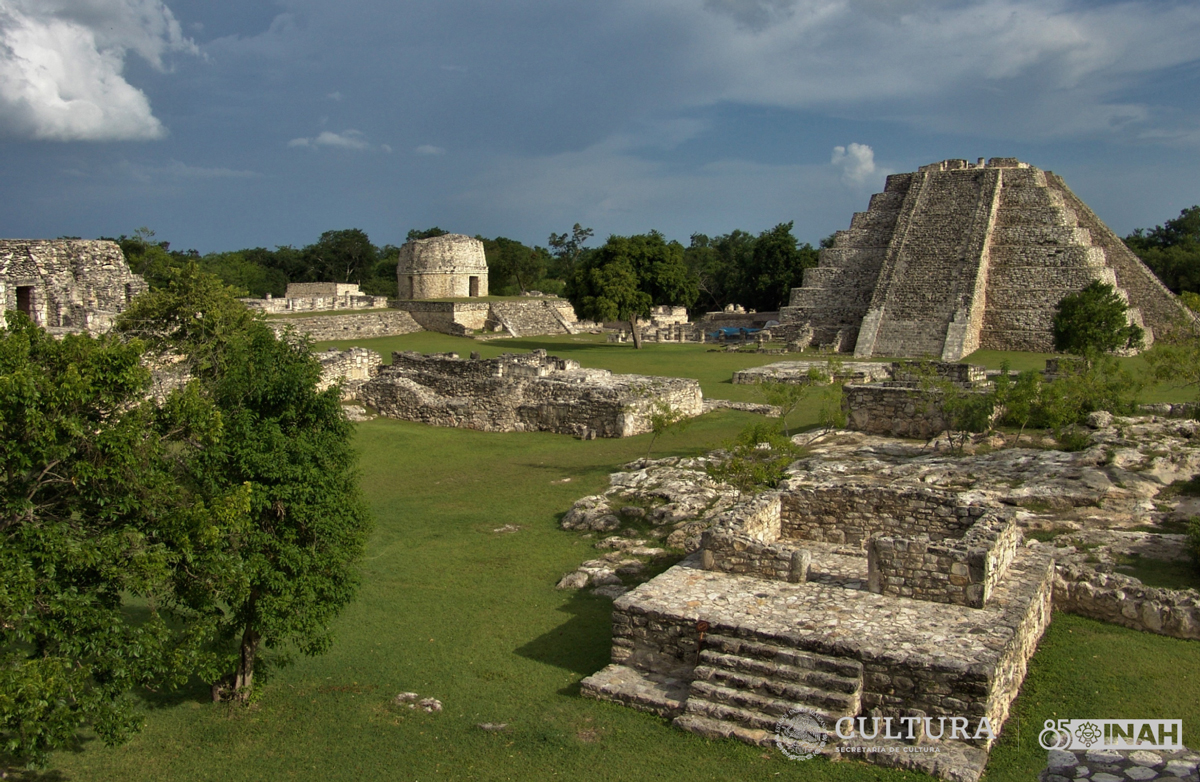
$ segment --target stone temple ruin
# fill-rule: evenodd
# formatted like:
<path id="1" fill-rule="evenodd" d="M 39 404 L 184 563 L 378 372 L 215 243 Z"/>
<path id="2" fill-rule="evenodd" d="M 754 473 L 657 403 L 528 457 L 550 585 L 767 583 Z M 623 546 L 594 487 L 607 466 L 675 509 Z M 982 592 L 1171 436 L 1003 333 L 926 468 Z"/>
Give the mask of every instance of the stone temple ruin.
<path id="1" fill-rule="evenodd" d="M 403 300 L 479 297 L 488 295 L 488 274 L 483 244 L 480 240 L 459 234 L 447 234 L 440 236 L 409 241 L 401 247 L 397 266 L 398 296 Z"/>
<path id="2" fill-rule="evenodd" d="M 1061 298 L 1097 280 L 1112 284 L 1129 303 L 1131 320 L 1145 327 L 1148 344 L 1154 333 L 1189 314 L 1157 278 L 1069 188 L 1059 176 L 1010 158 L 993 158 L 987 161 L 948 160 L 922 167 L 916 172 L 888 176 L 884 192 L 872 196 L 868 211 L 855 215 L 848 230 L 837 232 L 833 246 L 821 251 L 819 266 L 805 271 L 803 287 L 793 289 L 789 306 L 781 310 L 782 332 L 806 345 L 829 345 L 863 358 L 880 355 L 936 357 L 953 362 L 979 349 L 1052 351 L 1051 319 Z"/>
<path id="3" fill-rule="evenodd" d="M 699 383 L 691 379 L 613 374 L 606 370 L 580 368 L 579 363 L 550 356 L 542 349 L 526 354 L 506 354 L 494 359 L 460 359 L 456 353 L 425 356 L 414 352 L 394 352 L 392 362 L 358 389 L 358 398 L 387 416 L 442 426 L 503 432 L 524 431 L 547 431 L 586 437 L 626 437 L 648 432 L 657 401 L 690 417 L 703 413 L 703 401 Z"/>
<path id="4" fill-rule="evenodd" d="M 703 536 L 700 551 L 614 602 L 612 664 L 583 681 L 583 694 L 674 718 L 676 726 L 710 737 L 732 737 L 762 745 L 775 744 L 777 722 L 800 708 L 823 724 L 826 754 L 888 764 L 906 765 L 952 779 L 977 779 L 1026 673 L 1026 665 L 1050 619 L 1054 566 L 1051 555 L 1024 545 L 1011 510 L 951 490 L 839 480 L 815 483 L 792 477 L 776 492 L 762 494 L 721 514 Z M 893 724 L 891 740 L 902 734 L 909 752 L 895 754 L 897 745 L 872 728 Z M 921 746 L 937 739 L 936 750 L 922 755 Z M 990 732 L 980 728 L 986 716 Z"/>
<path id="5" fill-rule="evenodd" d="M 7 310 L 23 311 L 37 324 L 53 334 L 106 332 L 110 327 L 114 316 L 124 310 L 133 297 L 147 289 L 144 279 L 130 271 L 120 247 L 115 242 L 99 240 L 0 240 L 0 319 Z"/>

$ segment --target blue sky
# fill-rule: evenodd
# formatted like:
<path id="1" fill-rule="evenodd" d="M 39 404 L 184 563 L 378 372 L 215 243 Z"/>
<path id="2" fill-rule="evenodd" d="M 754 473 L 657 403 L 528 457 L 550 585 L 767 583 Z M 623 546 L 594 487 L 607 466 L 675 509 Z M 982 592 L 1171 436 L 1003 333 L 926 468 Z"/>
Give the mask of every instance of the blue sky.
<path id="1" fill-rule="evenodd" d="M 0 0 L 0 237 L 113 236 L 147 225 L 175 247 L 212 251 L 313 242 L 323 230 L 362 227 L 377 244 L 400 243 L 409 229 L 431 227 L 538 243 L 578 221 L 602 236 L 657 230 L 685 242 L 693 232 L 759 231 L 790 219 L 800 240 L 813 241 L 845 226 L 889 174 L 946 158 L 1015 157 L 1056 172 L 1119 233 L 1162 222 L 1200 200 L 1200 2 L 1068 2 L 1061 0 L 609 0 L 599 3 L 498 0 Z"/>

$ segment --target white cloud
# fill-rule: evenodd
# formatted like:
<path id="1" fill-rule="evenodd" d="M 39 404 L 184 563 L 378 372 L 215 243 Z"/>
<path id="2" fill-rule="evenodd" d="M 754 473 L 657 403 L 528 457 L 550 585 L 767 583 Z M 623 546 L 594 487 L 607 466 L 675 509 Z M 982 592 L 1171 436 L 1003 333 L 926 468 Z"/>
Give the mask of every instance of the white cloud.
<path id="1" fill-rule="evenodd" d="M 205 180 L 228 179 L 257 179 L 263 175 L 254 171 L 215 167 L 192 166 L 177 160 L 171 160 L 168 164 L 158 166 L 133 163 L 125 163 L 124 168 L 132 178 L 145 182 L 152 182 L 166 180 Z"/>
<path id="2" fill-rule="evenodd" d="M 326 97 L 327 99 L 335 101 L 340 101 L 343 99 L 343 95 L 338 91 L 334 91 L 327 94 Z"/>
<path id="3" fill-rule="evenodd" d="M 849 184 L 858 185 L 865 184 L 877 172 L 873 149 L 867 145 L 856 143 L 851 143 L 847 146 L 835 146 L 831 158 L 831 164 L 840 169 L 843 180 Z"/>
<path id="4" fill-rule="evenodd" d="M 62 141 L 144 140 L 162 138 L 167 131 L 153 113 L 146 95 L 123 79 L 126 54 L 134 51 L 157 70 L 165 71 L 164 56 L 171 52 L 198 53 L 194 43 L 183 37 L 177 20 L 161 0 L 0 0 L 0 131 L 23 138 Z"/>
<path id="5" fill-rule="evenodd" d="M 340 133 L 336 133 L 329 131 L 323 131 L 313 138 L 304 137 L 292 139 L 287 143 L 287 147 L 300 148 L 310 148 L 329 147 L 357 151 L 365 151 L 373 148 L 371 144 L 367 142 L 363 133 L 352 129 L 348 129 Z"/>
<path id="6" fill-rule="evenodd" d="M 414 151 L 419 155 L 430 156 L 438 156 L 446 154 L 446 148 L 428 144 L 423 144 L 416 147 Z"/>

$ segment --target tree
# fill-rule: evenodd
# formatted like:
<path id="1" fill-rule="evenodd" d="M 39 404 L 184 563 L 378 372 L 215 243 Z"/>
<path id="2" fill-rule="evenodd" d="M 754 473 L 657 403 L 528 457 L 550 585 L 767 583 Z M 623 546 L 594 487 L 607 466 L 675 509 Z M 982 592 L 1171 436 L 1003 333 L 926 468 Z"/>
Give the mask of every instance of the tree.
<path id="1" fill-rule="evenodd" d="M 233 674 L 214 685 L 214 697 L 248 698 L 257 672 L 265 666 L 260 650 L 294 648 L 305 654 L 318 654 L 330 646 L 330 623 L 356 593 L 357 570 L 370 520 L 356 483 L 350 425 L 341 409 L 338 388 L 316 391 L 321 369 L 304 339 L 279 338 L 255 316 L 249 314 L 218 281 L 192 267 L 179 274 L 169 287 L 138 298 L 116 323 L 123 333 L 148 334 L 162 350 L 182 355 L 198 389 L 220 412 L 225 434 L 217 444 L 199 451 L 188 464 L 197 495 L 212 504 L 243 491 L 250 492 L 244 530 L 226 539 L 226 551 L 237 565 L 202 572 L 186 595 L 194 611 L 214 616 L 223 662 Z"/>
<path id="2" fill-rule="evenodd" d="M 559 273 L 565 279 L 569 279 L 580 257 L 585 250 L 586 242 L 595 234 L 591 228 L 584 228 L 578 223 L 574 223 L 570 237 L 566 233 L 560 234 L 550 233 L 548 243 L 552 251 L 553 257 L 559 261 Z"/>
<path id="3" fill-rule="evenodd" d="M 246 492 L 234 490 L 207 506 L 187 493 L 180 460 L 197 447 L 210 447 L 220 435 L 220 421 L 211 406 L 194 393 L 177 391 L 160 407 L 148 401 L 149 371 L 142 366 L 143 344 L 74 334 L 56 341 L 21 313 L 9 312 L 7 329 L 0 329 L 0 574 L 0 754 L 37 764 L 53 749 L 66 745 L 80 729 L 91 728 L 109 745 L 123 741 L 141 722 L 128 692 L 135 687 L 167 687 L 216 672 L 216 659 L 205 647 L 216 627 L 210 616 L 186 608 L 176 590 L 183 568 L 198 562 L 215 571 L 230 563 L 204 553 L 216 530 L 233 528 L 244 511 Z"/>
<path id="4" fill-rule="evenodd" d="M 728 234 L 712 238 L 702 234 L 693 234 L 690 245 L 685 252 L 685 262 L 697 281 L 699 293 L 698 302 L 703 310 L 721 310 L 728 304 L 741 303 L 742 283 L 744 270 L 750 266 L 750 258 L 754 249 L 755 237 L 747 232 L 736 230 Z"/>
<path id="5" fill-rule="evenodd" d="M 780 224 L 769 230 L 762 232 L 754 242 L 753 250 L 743 271 L 739 298 L 744 306 L 761 311 L 776 310 L 787 301 L 792 288 L 802 286 L 803 269 L 818 265 L 818 252 L 807 243 L 800 247 L 792 232 L 793 222 Z"/>
<path id="6" fill-rule="evenodd" d="M 412 241 L 438 237 L 439 236 L 447 235 L 449 232 L 435 226 L 425 230 L 415 229 L 409 230 L 406 236 L 406 241 Z"/>
<path id="7" fill-rule="evenodd" d="M 316 243 L 305 248 L 303 254 L 308 270 L 307 275 L 311 281 L 328 282 L 361 283 L 373 276 L 375 266 L 378 261 L 378 251 L 371 243 L 366 233 L 360 229 L 324 231 Z"/>
<path id="8" fill-rule="evenodd" d="M 690 274 L 683 260 L 683 247 L 677 242 L 667 242 L 659 232 L 627 237 L 611 236 L 604 246 L 588 254 L 576 269 L 567 286 L 567 295 L 578 315 L 595 320 L 629 320 L 636 349 L 642 347 L 637 317 L 649 314 L 650 307 L 656 305 L 674 305 L 691 306 L 698 294 L 695 278 Z"/>
<path id="9" fill-rule="evenodd" d="M 1094 281 L 1080 291 L 1064 296 L 1053 319 L 1052 329 L 1056 350 L 1083 356 L 1094 352 L 1109 353 L 1119 349 L 1139 348 L 1145 335 L 1140 327 L 1128 323 L 1126 303 L 1110 284 Z"/>
<path id="10" fill-rule="evenodd" d="M 543 248 L 531 248 L 517 241 L 502 237 L 491 240 L 476 236 L 483 242 L 489 275 L 489 290 L 496 294 L 506 290 L 516 293 L 524 293 L 545 276 L 549 256 Z"/>
<path id="11" fill-rule="evenodd" d="M 1124 239 L 1126 243 L 1155 273 L 1166 286 L 1176 293 L 1200 292 L 1200 205 L 1181 210 L 1180 216 L 1150 230 L 1138 229 Z"/>

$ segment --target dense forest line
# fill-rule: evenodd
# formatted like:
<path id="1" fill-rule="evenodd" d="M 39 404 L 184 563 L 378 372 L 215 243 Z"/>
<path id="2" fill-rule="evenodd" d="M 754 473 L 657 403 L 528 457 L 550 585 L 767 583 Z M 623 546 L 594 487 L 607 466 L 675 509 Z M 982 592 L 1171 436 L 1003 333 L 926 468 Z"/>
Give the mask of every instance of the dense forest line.
<path id="1" fill-rule="evenodd" d="M 802 285 L 803 269 L 817 265 L 818 249 L 795 238 L 790 221 L 756 234 L 740 230 L 713 237 L 697 232 L 686 247 L 655 232 L 631 237 L 610 237 L 602 247 L 587 247 L 594 231 L 576 224 L 569 233 L 549 235 L 547 246 L 530 246 L 505 237 L 476 237 L 483 242 L 489 268 L 489 288 L 493 295 L 517 295 L 532 290 L 565 295 L 581 270 L 595 264 L 599 255 L 630 243 L 655 246 L 675 261 L 670 266 L 687 278 L 674 284 L 676 303 L 687 306 L 695 314 L 738 304 L 761 311 L 773 310 L 786 303 L 790 289 Z M 360 228 L 324 231 L 314 243 L 303 247 L 279 246 L 272 250 L 261 247 L 201 255 L 196 250 L 177 251 L 145 227 L 116 238 L 134 271 L 144 276 L 153 289 L 162 286 L 174 270 L 193 262 L 248 297 L 282 296 L 289 282 L 343 282 L 359 284 L 364 293 L 393 297 L 397 294 L 395 268 L 400 247 L 390 244 L 375 246 Z M 1158 275 L 1165 285 L 1195 308 L 1200 304 L 1200 205 L 1183 210 L 1179 217 L 1149 229 L 1138 229 L 1125 238 L 1126 244 Z M 437 227 L 408 231 L 407 240 L 436 236 L 447 232 Z M 821 241 L 822 248 L 832 243 L 832 236 Z"/>

